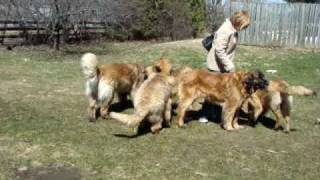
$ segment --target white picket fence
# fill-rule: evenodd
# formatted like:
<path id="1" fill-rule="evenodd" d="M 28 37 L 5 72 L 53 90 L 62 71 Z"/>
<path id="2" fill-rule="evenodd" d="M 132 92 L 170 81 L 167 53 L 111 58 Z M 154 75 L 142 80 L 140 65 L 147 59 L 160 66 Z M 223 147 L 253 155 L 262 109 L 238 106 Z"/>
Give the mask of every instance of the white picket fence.
<path id="1" fill-rule="evenodd" d="M 285 4 L 275 4 L 255 3 L 233 2 L 224 5 L 225 10 L 225 14 L 228 18 L 233 12 L 241 10 L 248 10 L 251 15 L 251 25 L 243 32 L 239 32 L 240 43 L 242 44 L 266 46 L 294 47 L 309 48 L 320 48 L 320 4 L 291 3 Z"/>

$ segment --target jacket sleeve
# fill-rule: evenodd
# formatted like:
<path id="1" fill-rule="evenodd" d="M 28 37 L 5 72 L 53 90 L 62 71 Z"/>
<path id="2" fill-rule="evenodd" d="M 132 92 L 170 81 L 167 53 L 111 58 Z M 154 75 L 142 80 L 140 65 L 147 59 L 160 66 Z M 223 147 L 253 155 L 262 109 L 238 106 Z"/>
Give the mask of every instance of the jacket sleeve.
<path id="1" fill-rule="evenodd" d="M 217 33 L 216 36 L 216 38 L 214 42 L 215 49 L 216 55 L 217 56 L 219 61 L 223 64 L 225 70 L 227 71 L 231 71 L 235 68 L 233 63 L 231 59 L 229 59 L 229 58 L 226 51 L 229 40 L 229 39 L 231 35 L 227 33 Z"/>

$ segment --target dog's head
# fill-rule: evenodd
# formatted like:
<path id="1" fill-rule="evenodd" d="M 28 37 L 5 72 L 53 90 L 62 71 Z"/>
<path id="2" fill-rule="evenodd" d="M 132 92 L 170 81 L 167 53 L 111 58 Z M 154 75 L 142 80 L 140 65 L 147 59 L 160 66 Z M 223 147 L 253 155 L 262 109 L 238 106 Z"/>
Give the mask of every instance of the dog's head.
<path id="1" fill-rule="evenodd" d="M 154 69 L 155 71 L 164 75 L 169 75 L 171 74 L 172 66 L 169 60 L 168 59 L 160 58 L 160 60 L 155 64 Z"/>
<path id="2" fill-rule="evenodd" d="M 159 73 L 165 75 L 170 75 L 172 70 L 172 66 L 169 60 L 168 59 L 160 58 L 161 59 L 154 64 L 154 65 L 146 67 L 146 69 L 145 70 L 147 75 L 149 76 L 153 73 Z"/>
<path id="3" fill-rule="evenodd" d="M 243 83 L 247 92 L 247 93 L 251 94 L 260 89 L 261 90 L 262 90 L 266 89 L 269 84 L 268 80 L 266 80 L 264 75 L 260 70 L 256 70 L 254 71 L 253 71 L 246 73 L 244 78 Z"/>

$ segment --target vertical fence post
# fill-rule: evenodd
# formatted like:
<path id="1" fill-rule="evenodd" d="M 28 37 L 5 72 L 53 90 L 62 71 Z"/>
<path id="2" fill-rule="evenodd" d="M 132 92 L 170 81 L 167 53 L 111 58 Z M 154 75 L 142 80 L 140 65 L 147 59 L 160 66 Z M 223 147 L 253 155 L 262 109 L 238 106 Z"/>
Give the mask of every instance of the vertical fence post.
<path id="1" fill-rule="evenodd" d="M 299 33 L 298 42 L 301 47 L 304 47 L 304 31 L 305 25 L 304 27 L 305 21 L 305 5 L 303 4 L 301 4 L 299 8 L 300 10 L 300 15 L 301 19 L 300 22 L 300 26 Z"/>

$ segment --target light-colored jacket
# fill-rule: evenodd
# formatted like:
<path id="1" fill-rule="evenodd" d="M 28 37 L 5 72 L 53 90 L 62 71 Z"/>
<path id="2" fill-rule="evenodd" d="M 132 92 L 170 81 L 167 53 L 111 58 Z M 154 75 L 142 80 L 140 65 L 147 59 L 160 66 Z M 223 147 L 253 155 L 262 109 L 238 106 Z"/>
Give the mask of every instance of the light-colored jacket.
<path id="1" fill-rule="evenodd" d="M 216 32 L 214 38 L 211 50 L 209 52 L 207 58 L 207 66 L 209 70 L 221 72 L 225 72 L 234 71 L 235 69 L 234 63 L 233 63 L 236 45 L 237 43 L 238 37 L 236 29 L 234 28 L 229 19 L 226 19 L 226 20 L 220 27 Z"/>

